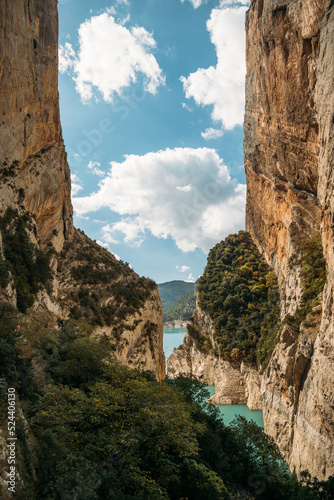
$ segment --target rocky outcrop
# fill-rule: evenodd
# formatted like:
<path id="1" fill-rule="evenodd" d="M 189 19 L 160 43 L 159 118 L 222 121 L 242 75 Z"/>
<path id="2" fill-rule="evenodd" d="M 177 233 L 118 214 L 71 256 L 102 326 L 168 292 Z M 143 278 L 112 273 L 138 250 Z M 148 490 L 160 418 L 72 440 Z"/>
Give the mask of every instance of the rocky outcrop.
<path id="1" fill-rule="evenodd" d="M 112 341 L 114 348 L 114 356 L 122 363 L 132 368 L 136 368 L 142 371 L 152 371 L 159 381 L 165 379 L 165 359 L 163 351 L 163 315 L 161 302 L 156 284 L 149 279 L 141 278 L 129 267 L 121 263 L 110 253 L 91 240 L 80 230 L 75 229 L 70 241 L 66 243 L 63 250 L 59 256 L 57 271 L 57 302 L 61 308 L 60 316 L 65 320 L 69 318 L 82 322 L 97 335 L 106 334 Z"/>
<path id="2" fill-rule="evenodd" d="M 50 240 L 58 252 L 62 249 L 63 243 L 72 234 L 72 209 L 70 193 L 70 174 L 63 142 L 60 120 L 58 90 L 58 23 L 57 0 L 32 0 L 28 2 L 15 2 L 5 0 L 0 3 L 0 174 L 0 208 L 2 215 L 8 207 L 29 211 L 36 218 L 39 240 L 43 244 Z"/>
<path id="3" fill-rule="evenodd" d="M 286 326 L 283 331 L 261 383 L 264 406 L 265 430 L 274 437 L 293 471 L 298 475 L 304 468 L 321 480 L 334 473 L 334 447 L 333 393 L 334 370 L 333 347 L 333 175 L 333 132 L 334 18 L 332 1 L 254 0 L 247 15 L 247 68 L 245 134 L 245 163 L 247 178 L 247 202 L 246 225 L 255 242 L 277 274 L 280 286 L 282 315 L 294 314 L 299 306 L 302 292 L 299 266 L 289 266 L 289 261 L 298 251 L 298 244 L 316 234 L 321 233 L 326 260 L 328 277 L 323 296 L 322 310 L 315 309 L 297 332 Z"/>
<path id="4" fill-rule="evenodd" d="M 247 404 L 250 410 L 257 410 L 262 409 L 262 401 L 260 389 L 260 379 L 256 367 L 247 363 L 234 362 L 221 359 L 212 354 L 212 349 L 209 349 L 205 352 L 198 347 L 193 337 L 187 332 L 183 344 L 178 348 L 174 350 L 167 360 L 167 375 L 173 378 L 181 375 L 186 376 L 193 376 L 201 380 L 207 385 L 215 386 L 215 394 L 209 399 L 209 403 L 222 405 L 237 404 Z M 193 319 L 199 330 L 198 335 L 211 336 L 211 342 L 214 343 L 213 330 L 212 322 L 208 315 L 203 312 L 197 304 L 197 306 Z"/>
<path id="5" fill-rule="evenodd" d="M 107 333 L 114 341 L 115 357 L 127 365 L 142 370 L 151 370 L 159 381 L 165 377 L 165 367 L 162 338 L 163 334 L 161 302 L 155 284 L 148 284 L 126 266 L 119 263 L 114 277 L 110 269 L 116 261 L 113 256 L 73 228 L 72 215 L 70 172 L 62 136 L 59 108 L 58 83 L 58 21 L 57 0 L 33 0 L 17 2 L 6 0 L 0 1 L 0 218 L 10 208 L 16 211 L 18 217 L 29 213 L 33 218 L 28 232 L 31 243 L 49 256 L 53 279 L 47 291 L 45 287 L 35 293 L 33 308 L 51 311 L 56 317 L 65 320 L 71 316 L 71 309 L 75 308 L 78 316 L 83 308 L 90 321 L 90 329 L 96 333 Z M 96 271 L 94 285 L 83 284 L 80 272 L 75 278 L 70 274 L 72 267 L 81 262 Z M 9 273 L 4 285 L 0 284 L 0 297 L 15 306 L 17 302 L 15 284 Z M 80 254 L 84 245 L 91 252 L 92 262 L 86 262 Z M 91 318 L 102 310 L 109 319 Z M 103 269 L 110 270 L 110 280 L 106 284 Z M 116 301 L 118 286 L 122 288 L 121 301 Z M 0 230 L 0 257 L 2 262 L 4 257 Z M 106 324 L 112 319 L 117 327 L 110 327 Z M 136 304 L 125 308 L 127 301 Z M 113 284 L 115 291 L 107 290 Z M 135 300 L 136 293 L 142 300 Z"/>

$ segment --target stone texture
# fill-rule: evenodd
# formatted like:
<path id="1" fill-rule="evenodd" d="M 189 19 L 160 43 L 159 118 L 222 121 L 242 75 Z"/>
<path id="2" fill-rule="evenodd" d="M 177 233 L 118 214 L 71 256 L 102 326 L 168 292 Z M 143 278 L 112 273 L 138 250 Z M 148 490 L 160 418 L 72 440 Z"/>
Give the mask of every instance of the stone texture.
<path id="1" fill-rule="evenodd" d="M 58 81 L 58 21 L 57 0 L 35 0 L 23 1 L 1 0 L 0 5 L 0 216 L 10 207 L 22 213 L 29 212 L 36 220 L 37 240 L 31 235 L 34 244 L 45 250 L 50 250 L 50 242 L 55 250 L 50 263 L 54 274 L 54 293 L 49 296 L 44 289 L 37 294 L 34 308 L 48 310 L 56 316 L 67 317 L 69 310 L 69 300 L 60 300 L 65 286 L 76 290 L 81 283 L 64 283 L 56 271 L 65 242 L 72 241 L 72 258 L 74 263 L 80 248 L 80 236 L 73 237 L 70 173 L 62 137 L 59 108 Z M 135 321 L 139 324 L 132 331 L 125 328 L 119 343 L 115 345 L 116 357 L 129 366 L 145 370 L 152 370 L 160 381 L 165 377 L 165 365 L 162 338 L 163 334 L 161 302 L 156 289 L 142 308 L 126 320 L 128 327 L 132 328 Z M 16 306 L 16 292 L 11 282 L 5 290 L 0 290 L 1 298 Z M 154 332 L 147 328 L 147 323 L 156 327 Z M 106 251 L 96 245 L 95 253 Z M 134 272 L 131 279 L 137 280 Z M 89 245 L 95 245 L 86 238 Z"/>
<path id="2" fill-rule="evenodd" d="M 294 255 L 301 241 L 318 233 L 320 227 L 321 211 L 317 197 L 318 179 L 319 129 L 315 104 L 315 89 L 317 78 L 317 65 L 321 22 L 330 1 L 265 0 L 257 0 L 252 2 L 246 21 L 247 37 L 247 63 L 245 128 L 245 165 L 247 177 L 247 195 L 246 226 L 258 247 L 275 270 L 279 281 L 282 299 L 282 314 L 294 313 L 300 300 L 301 288 L 298 268 L 290 269 L 288 265 L 290 257 Z"/>
<path id="3" fill-rule="evenodd" d="M 39 238 L 42 244 L 52 239 L 56 250 L 60 251 L 65 240 L 72 234 L 72 208 L 70 194 L 70 174 L 62 138 L 59 109 L 58 86 L 58 23 L 57 0 L 33 0 L 21 2 L 3 0 L 0 4 L 0 189 L 0 210 L 2 214 L 8 207 L 28 210 L 36 219 Z"/>
<path id="4" fill-rule="evenodd" d="M 247 206 L 246 225 L 256 244 L 278 276 L 281 295 L 282 315 L 293 314 L 298 307 L 301 294 L 300 269 L 289 266 L 289 260 L 295 253 L 301 241 L 321 232 L 327 265 L 328 279 L 324 290 L 322 308 L 315 309 L 297 332 L 286 326 L 266 371 L 261 377 L 265 430 L 274 437 L 294 473 L 298 474 L 305 469 L 321 480 L 334 473 L 334 410 L 333 307 L 334 276 L 333 239 L 333 162 L 334 24 L 333 3 L 329 0 L 311 0 L 300 2 L 296 0 L 253 0 L 247 16 L 247 68 L 245 134 L 245 161 L 247 177 Z"/>
<path id="5" fill-rule="evenodd" d="M 262 409 L 262 401 L 260 389 L 260 381 L 257 368 L 248 364 L 226 361 L 213 356 L 211 350 L 204 352 L 197 347 L 195 341 L 187 332 L 183 344 L 170 355 L 167 361 L 167 375 L 173 378 L 182 375 L 188 376 L 191 375 L 200 379 L 207 385 L 215 385 L 215 395 L 209 399 L 209 403 L 222 405 L 231 404 L 246 404 L 252 410 Z M 207 336 L 207 334 L 211 335 L 211 340 L 214 345 L 212 321 L 209 316 L 203 312 L 197 304 L 196 310 L 194 316 L 194 321 L 199 330 L 200 334 Z"/>

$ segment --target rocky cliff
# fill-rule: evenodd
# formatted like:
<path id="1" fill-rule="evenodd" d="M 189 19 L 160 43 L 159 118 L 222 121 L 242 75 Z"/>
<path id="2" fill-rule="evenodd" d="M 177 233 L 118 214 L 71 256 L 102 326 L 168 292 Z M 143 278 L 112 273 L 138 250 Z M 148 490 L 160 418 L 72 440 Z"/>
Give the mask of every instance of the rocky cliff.
<path id="1" fill-rule="evenodd" d="M 70 193 L 70 174 L 62 137 L 59 110 L 58 85 L 58 18 L 56 1 L 33 0 L 28 2 L 15 2 L 5 0 L 0 3 L 0 112 L 1 189 L 0 194 L 2 214 L 9 207 L 15 206 L 28 211 L 35 217 L 40 241 L 44 243 L 51 239 L 57 251 L 61 250 L 64 242 L 72 233 L 72 209 Z"/>
<path id="2" fill-rule="evenodd" d="M 334 472 L 333 369 L 333 187 L 332 179 L 333 147 L 333 117 L 334 33 L 333 4 L 330 0 L 318 1 L 253 1 L 246 20 L 247 38 L 247 67 L 245 133 L 245 163 L 247 178 L 247 203 L 246 226 L 256 244 L 279 277 L 282 316 L 294 314 L 300 306 L 302 293 L 301 270 L 294 259 L 300 243 L 321 232 L 327 267 L 327 283 L 324 290 L 322 307 L 315 307 L 311 315 L 293 335 L 287 326 L 283 331 L 268 368 L 262 378 L 265 430 L 274 437 L 284 453 L 292 470 L 298 474 L 303 469 L 320 478 L 327 477 Z"/>
<path id="3" fill-rule="evenodd" d="M 276 327 L 271 323 L 268 339 L 262 332 L 257 349 L 260 378 L 252 371 L 247 381 L 240 362 L 220 361 L 214 343 L 222 324 L 221 339 L 227 324 L 223 313 L 213 329 L 213 315 L 203 316 L 198 307 L 194 319 L 197 329 L 188 331 L 184 344 L 168 359 L 168 374 L 191 373 L 204 376 L 205 381 L 216 384 L 217 402 L 225 404 L 233 401 L 231 394 L 241 403 L 250 404 L 250 395 L 254 394 L 256 405 L 263 407 L 265 431 L 275 438 L 293 473 L 299 475 L 303 469 L 322 480 L 334 474 L 334 408 L 333 301 L 334 285 L 333 226 L 334 48 L 334 6 L 332 1 L 252 0 L 246 19 L 247 41 L 247 63 L 245 129 L 245 164 L 247 179 L 246 229 L 278 278 L 281 317 L 277 319 Z M 211 303 L 221 304 L 229 298 L 224 290 L 224 277 L 222 273 L 221 297 L 212 297 Z M 326 265 L 327 280 L 323 288 L 322 259 L 321 239 Z M 271 358 L 264 363 L 260 354 L 265 348 Z M 216 259 L 220 266 L 224 259 L 219 255 Z M 317 266 L 320 272 L 316 277 L 313 271 Z M 213 284 L 211 271 L 207 279 Z"/>
<path id="4" fill-rule="evenodd" d="M 213 348 L 208 352 L 204 352 L 199 348 L 191 334 L 187 332 L 183 344 L 170 355 L 167 361 L 167 375 L 172 378 L 179 376 L 193 376 L 203 381 L 207 385 L 216 387 L 215 394 L 208 400 L 212 404 L 226 405 L 233 404 L 245 404 L 252 410 L 258 410 L 262 409 L 262 399 L 260 389 L 260 378 L 256 367 L 248 363 L 242 362 L 241 363 L 223 359 L 213 354 Z M 199 335 L 203 336 L 210 335 L 210 339 L 214 344 L 214 330 L 211 318 L 197 305 L 196 310 L 192 320 L 199 328 Z"/>
<path id="5" fill-rule="evenodd" d="M 70 173 L 61 131 L 58 89 L 58 23 L 57 0 L 29 0 L 18 2 L 3 0 L 0 4 L 0 269 L 0 297 L 26 313 L 30 307 L 52 311 L 56 320 L 87 321 L 94 333 L 107 333 L 114 343 L 115 356 L 129 366 L 152 371 L 160 381 L 165 375 L 163 347 L 162 309 L 156 285 L 141 278 L 128 267 L 116 261 L 113 256 L 73 228 Z M 23 250 L 19 247 L 25 246 L 26 257 L 17 265 Z M 80 272 L 80 266 L 90 270 L 91 274 Z"/>

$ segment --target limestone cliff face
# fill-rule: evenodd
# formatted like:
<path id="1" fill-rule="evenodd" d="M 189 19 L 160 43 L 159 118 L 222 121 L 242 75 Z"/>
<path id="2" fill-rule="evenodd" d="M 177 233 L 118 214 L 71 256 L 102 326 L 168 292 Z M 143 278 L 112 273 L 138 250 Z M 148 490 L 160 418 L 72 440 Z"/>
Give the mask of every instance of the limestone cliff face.
<path id="1" fill-rule="evenodd" d="M 35 0 L 20 2 L 5 0 L 0 3 L 0 174 L 1 178 L 0 197 L 0 209 L 2 214 L 8 207 L 23 209 L 29 211 L 36 219 L 39 238 L 42 244 L 51 239 L 57 251 L 61 251 L 64 241 L 72 234 L 72 208 L 70 194 L 70 174 L 61 132 L 58 91 L 58 23 L 57 0 Z"/>
<path id="2" fill-rule="evenodd" d="M 247 39 L 247 70 L 245 124 L 245 165 L 247 177 L 247 195 L 246 228 L 268 261 L 274 268 L 279 280 L 282 298 L 282 314 L 295 313 L 301 296 L 299 268 L 290 269 L 288 263 L 301 241 L 319 232 L 321 219 L 321 209 L 317 194 L 319 179 L 318 169 L 319 155 L 319 122 L 315 103 L 316 95 L 317 69 L 321 23 L 331 0 L 301 2 L 292 0 L 255 0 L 252 4 L 246 19 Z"/>
<path id="3" fill-rule="evenodd" d="M 258 247 L 275 270 L 279 280 L 283 316 L 294 313 L 298 307 L 302 292 L 299 268 L 288 266 L 290 257 L 298 251 L 298 243 L 321 231 L 328 277 L 323 296 L 322 310 L 313 310 L 311 318 L 307 318 L 297 335 L 285 327 L 268 368 L 262 377 L 265 430 L 275 437 L 292 470 L 298 474 L 305 468 L 321 480 L 334 473 L 334 428 L 333 405 L 334 396 L 333 317 L 333 138 L 334 14 L 332 1 L 254 0 L 247 16 L 247 67 L 245 133 L 245 163 L 247 178 L 247 205 L 246 226 Z"/>
<path id="4" fill-rule="evenodd" d="M 257 410 L 262 409 L 262 401 L 260 389 L 260 379 L 256 367 L 247 363 L 232 362 L 221 359 L 213 355 L 211 351 L 204 352 L 198 348 L 194 339 L 187 332 L 183 344 L 170 355 L 167 361 L 167 375 L 173 378 L 182 375 L 186 376 L 191 375 L 201 379 L 207 385 L 214 385 L 216 389 L 216 394 L 209 399 L 209 403 L 222 405 L 229 404 L 246 404 L 252 410 Z M 209 316 L 203 312 L 197 304 L 196 310 L 192 320 L 196 324 L 199 331 L 199 335 L 211 334 L 211 342 L 214 343 L 212 322 Z"/>
<path id="5" fill-rule="evenodd" d="M 65 320 L 71 316 L 70 310 L 76 307 L 76 314 L 80 316 L 82 309 L 88 315 L 96 333 L 105 332 L 114 339 L 115 357 L 130 367 L 153 371 L 160 381 L 165 377 L 165 365 L 162 340 L 163 330 L 163 320 L 161 303 L 156 286 L 152 283 L 149 290 L 143 280 L 127 267 L 119 263 L 115 277 L 111 272 L 113 256 L 73 228 L 72 213 L 70 173 L 63 141 L 60 121 L 58 87 L 58 21 L 57 0 L 28 0 L 22 1 L 2 0 L 0 4 L 0 218 L 8 208 L 17 210 L 18 216 L 30 213 L 33 218 L 32 230 L 28 231 L 30 240 L 35 247 L 51 254 L 50 265 L 53 273 L 52 292 L 42 289 L 36 294 L 34 307 L 50 310 L 56 317 Z M 69 272 L 80 261 L 96 271 L 94 286 L 84 282 L 80 273 L 73 277 Z M 5 288 L 0 286 L 0 298 L 16 306 L 17 302 L 15 286 L 15 279 L 9 279 Z M 87 262 L 79 256 L 84 245 L 90 254 L 93 261 Z M 125 307 L 137 294 L 143 296 L 136 306 Z M 103 270 L 109 268 L 110 280 L 106 284 Z M 91 318 L 101 310 L 108 318 Z M 0 258 L 4 259 L 0 230 Z M 111 320 L 118 324 L 118 329 L 107 325 Z"/>

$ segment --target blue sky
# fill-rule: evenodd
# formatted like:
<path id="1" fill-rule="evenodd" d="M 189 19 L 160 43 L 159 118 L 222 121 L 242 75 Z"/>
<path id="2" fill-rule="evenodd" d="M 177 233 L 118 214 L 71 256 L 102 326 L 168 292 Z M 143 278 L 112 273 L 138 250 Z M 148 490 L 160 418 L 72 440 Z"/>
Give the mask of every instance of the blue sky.
<path id="1" fill-rule="evenodd" d="M 59 0 L 60 41 L 59 58 L 59 86 L 62 127 L 72 178 L 72 198 L 75 211 L 74 224 L 132 266 L 137 273 L 161 282 L 177 279 L 196 280 L 204 270 L 208 250 L 229 234 L 244 228 L 245 192 L 245 175 L 243 165 L 244 55 L 244 16 L 249 1 L 217 0 L 94 0 Z"/>

